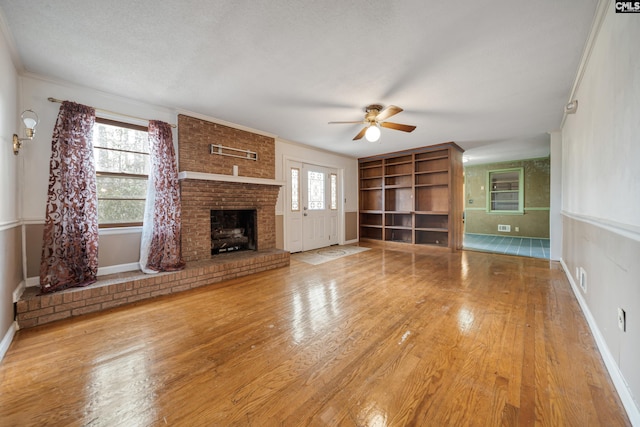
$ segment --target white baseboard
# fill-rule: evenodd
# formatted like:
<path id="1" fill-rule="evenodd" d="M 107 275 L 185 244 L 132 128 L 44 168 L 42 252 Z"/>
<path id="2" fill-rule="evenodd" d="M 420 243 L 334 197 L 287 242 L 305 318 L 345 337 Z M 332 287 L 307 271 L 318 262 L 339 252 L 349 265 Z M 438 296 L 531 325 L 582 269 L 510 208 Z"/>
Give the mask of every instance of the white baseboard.
<path id="1" fill-rule="evenodd" d="M 586 302 L 583 297 L 579 287 L 575 282 L 564 260 L 561 257 L 560 262 L 572 288 L 573 292 L 576 297 L 593 335 L 603 360 L 625 409 L 630 420 L 633 426 L 640 426 L 640 409 L 636 404 L 625 380 L 614 357 L 610 351 L 601 333 L 593 316 L 590 311 Z"/>
<path id="2" fill-rule="evenodd" d="M 13 301 L 14 303 L 18 301 L 26 288 L 26 281 L 22 280 L 18 285 L 13 292 Z"/>
<path id="3" fill-rule="evenodd" d="M 14 321 L 11 325 L 0 343 L 0 361 L 3 359 L 9 347 L 18 328 L 17 322 Z"/>
<path id="4" fill-rule="evenodd" d="M 99 267 L 98 270 L 97 275 L 100 276 L 125 272 L 140 270 L 139 262 L 116 265 L 103 267 Z M 40 286 L 39 277 L 28 277 L 25 283 L 26 287 L 36 287 Z M 14 296 L 15 299 L 15 293 Z"/>

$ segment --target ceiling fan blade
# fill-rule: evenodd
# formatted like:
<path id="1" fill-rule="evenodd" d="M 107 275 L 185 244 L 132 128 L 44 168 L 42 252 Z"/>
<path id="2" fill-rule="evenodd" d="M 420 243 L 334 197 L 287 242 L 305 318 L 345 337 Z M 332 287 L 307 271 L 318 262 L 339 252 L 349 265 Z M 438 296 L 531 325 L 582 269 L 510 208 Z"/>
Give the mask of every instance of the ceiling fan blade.
<path id="1" fill-rule="evenodd" d="M 401 124 L 389 122 L 383 122 L 378 124 L 382 127 L 383 127 L 406 132 L 412 132 L 417 127 L 411 125 Z"/>
<path id="2" fill-rule="evenodd" d="M 353 139 L 354 140 L 358 140 L 362 138 L 365 134 L 368 127 L 364 127 Z"/>
<path id="3" fill-rule="evenodd" d="M 403 111 L 403 109 L 399 107 L 393 105 L 389 105 L 379 113 L 376 117 L 376 121 L 381 122 L 392 116 L 397 114 Z"/>
<path id="4" fill-rule="evenodd" d="M 358 120 L 360 121 L 331 121 L 327 123 L 329 124 L 362 124 L 365 122 L 362 120 Z"/>

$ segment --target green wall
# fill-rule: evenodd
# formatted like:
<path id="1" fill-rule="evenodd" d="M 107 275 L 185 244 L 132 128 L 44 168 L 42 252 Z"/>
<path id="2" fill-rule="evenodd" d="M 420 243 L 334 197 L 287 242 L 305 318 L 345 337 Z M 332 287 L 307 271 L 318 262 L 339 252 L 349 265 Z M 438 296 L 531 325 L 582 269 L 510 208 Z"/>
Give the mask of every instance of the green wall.
<path id="1" fill-rule="evenodd" d="M 469 166 L 464 168 L 465 178 L 465 232 L 481 234 L 549 238 L 550 168 L 550 158 L 544 158 Z M 524 193 L 524 214 L 497 214 L 487 212 L 487 175 L 490 170 L 517 168 L 523 167 Z M 511 232 L 498 232 L 498 224 L 511 225 Z"/>

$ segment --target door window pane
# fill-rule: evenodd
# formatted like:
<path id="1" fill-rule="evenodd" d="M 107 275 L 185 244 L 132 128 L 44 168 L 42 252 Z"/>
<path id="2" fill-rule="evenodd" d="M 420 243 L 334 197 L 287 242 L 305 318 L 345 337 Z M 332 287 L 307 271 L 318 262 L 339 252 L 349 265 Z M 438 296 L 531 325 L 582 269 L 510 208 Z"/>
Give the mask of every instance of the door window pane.
<path id="1" fill-rule="evenodd" d="M 292 168 L 291 171 L 291 211 L 300 211 L 300 176 L 298 168 Z"/>
<path id="2" fill-rule="evenodd" d="M 308 192 L 309 210 L 321 210 L 325 209 L 325 178 L 324 173 L 320 172 L 308 171 Z"/>
<path id="3" fill-rule="evenodd" d="M 331 175 L 330 173 L 330 209 L 333 210 L 337 210 L 337 175 L 332 173 Z"/>

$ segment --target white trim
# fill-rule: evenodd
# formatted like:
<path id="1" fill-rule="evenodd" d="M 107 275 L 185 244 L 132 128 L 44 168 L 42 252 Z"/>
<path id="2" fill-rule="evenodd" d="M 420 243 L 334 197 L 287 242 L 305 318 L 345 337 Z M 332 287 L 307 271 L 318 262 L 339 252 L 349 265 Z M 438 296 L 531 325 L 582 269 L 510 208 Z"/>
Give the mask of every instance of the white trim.
<path id="1" fill-rule="evenodd" d="M 640 227 L 633 226 L 591 216 L 573 213 L 562 210 L 561 214 L 566 217 L 576 220 L 588 223 L 597 227 L 605 229 L 620 236 L 625 237 L 640 242 Z"/>
<path id="2" fill-rule="evenodd" d="M 209 116 L 204 114 L 198 113 L 192 111 L 181 109 L 176 109 L 176 115 L 183 115 L 202 120 L 212 123 L 223 125 L 232 128 L 256 134 L 264 136 L 275 139 L 277 138 L 277 135 L 271 134 L 264 131 L 258 130 L 248 127 L 229 122 Z"/>
<path id="3" fill-rule="evenodd" d="M 640 426 L 640 410 L 635 403 L 631 392 L 618 366 L 605 341 L 589 308 L 571 274 L 563 258 L 561 258 L 560 262 L 568 280 L 590 328 L 606 367 L 608 371 L 629 418 L 632 426 Z"/>
<path id="4" fill-rule="evenodd" d="M 572 102 L 577 91 L 580 85 L 593 50 L 594 46 L 608 9 L 608 7 L 613 7 L 612 3 L 608 0 L 599 0 L 591 27 L 591 29 L 583 51 L 580 64 L 578 68 L 572 89 L 567 103 Z M 566 111 L 563 115 L 559 129 L 562 129 L 567 118 L 567 114 Z"/>
<path id="5" fill-rule="evenodd" d="M 287 140 L 282 138 L 276 137 L 276 142 L 279 142 L 283 144 L 288 144 L 300 147 L 305 149 L 322 152 L 335 156 L 340 157 L 351 160 L 357 160 L 358 157 L 340 153 L 328 150 L 324 148 L 310 145 L 304 143 Z"/>
<path id="6" fill-rule="evenodd" d="M 23 222 L 21 229 L 21 241 L 22 263 L 22 277 L 25 278 L 27 277 L 27 255 L 26 232 L 26 227 Z"/>
<path id="7" fill-rule="evenodd" d="M 360 242 L 359 239 L 354 239 L 353 240 L 343 241 L 345 242 L 340 244 L 345 245 L 356 244 Z"/>
<path id="8" fill-rule="evenodd" d="M 99 235 L 109 235 L 130 234 L 141 233 L 142 229 L 142 226 L 129 226 L 127 227 L 111 227 L 99 228 Z M 32 219 L 23 219 L 21 222 L 22 225 L 43 225 L 47 222 L 43 219 L 30 218 Z"/>
<path id="9" fill-rule="evenodd" d="M 101 267 L 98 268 L 97 275 L 99 279 L 102 276 L 120 273 L 140 270 L 140 266 L 138 262 L 123 264 Z M 40 286 L 40 281 L 39 277 L 28 277 L 24 283 L 26 287 L 36 287 Z"/>
<path id="10" fill-rule="evenodd" d="M 24 225 L 42 225 L 46 222 L 44 218 L 23 218 L 21 222 L 23 226 Z"/>
<path id="11" fill-rule="evenodd" d="M 26 288 L 26 280 L 22 280 L 14 290 L 13 293 L 13 301 L 14 303 L 18 301 Z"/>
<path id="12" fill-rule="evenodd" d="M 19 328 L 17 322 L 14 321 L 9 328 L 0 342 L 0 361 L 2 360 L 7 352 L 16 332 Z"/>
<path id="13" fill-rule="evenodd" d="M 133 226 L 131 227 L 121 227 L 103 228 L 99 229 L 99 235 L 117 235 L 142 233 L 142 226 Z"/>
<path id="14" fill-rule="evenodd" d="M 131 115 L 126 114 L 122 114 L 106 110 L 102 110 L 96 107 L 95 112 L 95 117 L 98 118 L 139 126 L 146 128 L 148 128 L 150 119 L 138 118 Z"/>
<path id="15" fill-rule="evenodd" d="M 103 97 L 110 101 L 123 102 L 127 103 L 126 111 L 137 111 L 141 109 L 147 110 L 152 109 L 154 114 L 176 117 L 176 110 L 163 105 L 149 103 L 140 101 L 140 100 L 97 89 L 93 87 L 82 85 L 27 71 L 18 73 L 20 78 L 25 78 L 47 83 L 69 89 L 73 91 L 79 89 L 83 92 L 88 90 L 99 96 Z M 48 94 L 55 98 L 60 98 L 67 99 L 65 95 Z M 75 99 L 76 102 L 85 103 L 89 103 L 86 101 Z M 128 114 L 122 111 L 122 114 Z M 128 120 L 120 120 L 125 122 Z M 94 105 L 95 108 L 100 108 L 98 107 Z"/>
<path id="16" fill-rule="evenodd" d="M 273 179 L 255 178 L 251 177 L 204 173 L 187 171 L 183 171 L 178 174 L 178 180 L 193 179 L 198 180 L 229 182 L 265 185 L 284 186 L 287 184 L 283 181 L 277 181 Z"/>
<path id="17" fill-rule="evenodd" d="M 0 232 L 11 229 L 17 227 L 21 225 L 21 221 L 19 220 L 12 220 L 10 221 L 6 221 L 0 222 Z"/>

